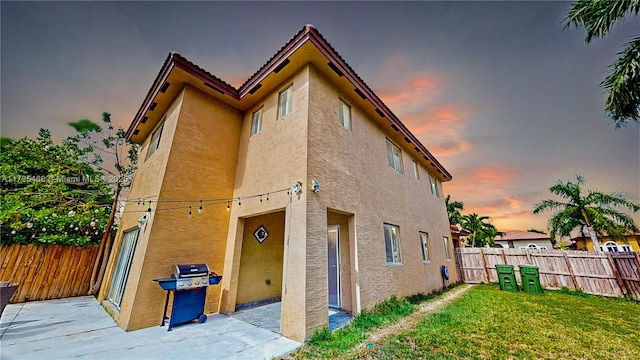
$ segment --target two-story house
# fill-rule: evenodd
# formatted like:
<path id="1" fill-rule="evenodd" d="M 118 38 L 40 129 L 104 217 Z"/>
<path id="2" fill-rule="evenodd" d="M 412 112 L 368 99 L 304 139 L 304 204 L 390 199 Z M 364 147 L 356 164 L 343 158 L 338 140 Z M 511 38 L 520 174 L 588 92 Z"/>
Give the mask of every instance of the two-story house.
<path id="1" fill-rule="evenodd" d="M 391 296 L 429 292 L 443 285 L 440 267 L 445 264 L 456 279 L 451 236 L 441 185 L 453 177 L 350 67 L 314 27 L 306 25 L 238 89 L 175 53 L 169 54 L 126 134 L 130 140 L 142 145 L 139 164 L 122 218 L 99 297 L 123 329 L 132 330 L 159 324 L 166 294 L 152 279 L 170 276 L 173 264 L 204 263 L 224 277 L 220 285 L 209 287 L 206 312 L 230 313 L 243 306 L 269 301 L 281 301 L 281 334 L 301 341 L 317 328 L 326 325 L 329 306 L 355 314 Z"/>

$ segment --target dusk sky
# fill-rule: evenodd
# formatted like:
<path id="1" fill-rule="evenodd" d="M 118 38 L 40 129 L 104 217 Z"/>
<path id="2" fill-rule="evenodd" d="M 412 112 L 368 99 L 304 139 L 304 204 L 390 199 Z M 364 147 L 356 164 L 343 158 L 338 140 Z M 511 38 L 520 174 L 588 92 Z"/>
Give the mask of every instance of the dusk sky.
<path id="1" fill-rule="evenodd" d="M 584 29 L 563 30 L 562 20 L 570 4 L 565 2 L 341 2 L 294 3 L 284 2 L 76 2 L 16 3 L 1 1 L 1 136 L 34 137 L 40 128 L 49 128 L 58 140 L 73 133 L 67 122 L 89 117 L 99 123 L 103 110 L 111 113 L 116 124 L 126 128 L 135 115 L 168 53 L 174 51 L 237 87 L 306 24 L 313 24 L 362 78 L 453 175 L 453 181 L 444 184 L 444 192 L 465 203 L 465 211 L 490 216 L 499 230 L 537 228 L 545 231 L 549 214 L 531 215 L 533 204 L 551 196 L 547 189 L 559 180 L 573 180 L 578 172 L 586 179 L 588 187 L 607 192 L 620 191 L 636 202 L 640 196 L 640 131 L 637 124 L 618 131 L 608 124 L 603 112 L 605 95 L 599 85 L 623 44 L 640 30 L 636 17 L 614 28 L 608 36 L 584 45 Z"/>

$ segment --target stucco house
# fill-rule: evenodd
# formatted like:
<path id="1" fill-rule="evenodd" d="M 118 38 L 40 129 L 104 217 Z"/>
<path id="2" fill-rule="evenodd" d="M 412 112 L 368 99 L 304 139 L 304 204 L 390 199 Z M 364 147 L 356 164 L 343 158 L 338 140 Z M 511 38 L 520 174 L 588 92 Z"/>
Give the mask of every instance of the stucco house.
<path id="1" fill-rule="evenodd" d="M 524 249 L 537 249 L 550 250 L 554 248 L 549 235 L 533 232 L 513 230 L 514 231 L 508 231 L 501 235 L 497 235 L 494 239 L 494 247 Z"/>
<path id="2" fill-rule="evenodd" d="M 443 285 L 440 267 L 447 264 L 452 279 L 457 278 L 446 208 L 441 184 L 452 179 L 450 174 L 351 68 L 312 25 L 306 25 L 238 89 L 173 52 L 167 57 L 125 136 L 142 145 L 139 164 L 122 217 L 99 298 L 121 327 L 130 330 L 159 325 L 166 294 L 152 279 L 170 276 L 173 264 L 204 263 L 223 277 L 221 284 L 208 288 L 206 313 L 231 313 L 243 306 L 273 301 L 281 301 L 281 335 L 301 341 L 317 328 L 327 325 L 329 306 L 355 314 L 391 296 L 433 291 Z"/>
<path id="3" fill-rule="evenodd" d="M 611 252 L 617 252 L 640 251 L 640 234 L 633 235 L 627 235 L 624 240 L 612 238 L 611 236 L 606 236 L 598 235 L 598 242 L 602 251 Z M 570 247 L 577 250 L 594 251 L 594 244 L 587 233 L 586 237 L 578 236 L 571 238 L 571 243 Z"/>

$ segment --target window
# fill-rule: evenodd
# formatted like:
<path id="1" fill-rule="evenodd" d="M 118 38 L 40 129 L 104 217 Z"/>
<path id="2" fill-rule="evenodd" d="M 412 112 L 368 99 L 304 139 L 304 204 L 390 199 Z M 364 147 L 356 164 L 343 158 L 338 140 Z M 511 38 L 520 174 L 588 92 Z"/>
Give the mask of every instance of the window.
<path id="1" fill-rule="evenodd" d="M 448 242 L 449 241 L 448 237 L 444 236 L 443 238 L 443 242 L 445 251 L 445 254 L 446 260 L 451 260 L 451 256 L 449 247 Z"/>
<path id="2" fill-rule="evenodd" d="M 429 247 L 429 243 L 428 234 L 424 232 L 419 232 L 420 239 L 421 243 L 423 262 L 431 262 L 431 257 Z"/>
<path id="3" fill-rule="evenodd" d="M 262 108 L 260 108 L 260 109 L 254 112 L 252 117 L 251 136 L 255 135 L 261 131 L 261 118 Z"/>
<path id="4" fill-rule="evenodd" d="M 119 310 L 124 293 L 124 292 L 137 242 L 139 232 L 139 228 L 135 228 L 124 233 L 122 242 L 112 281 L 109 290 L 108 298 Z"/>
<path id="5" fill-rule="evenodd" d="M 431 191 L 434 196 L 439 197 L 438 184 L 437 180 L 432 176 L 430 175 L 429 174 Z"/>
<path id="6" fill-rule="evenodd" d="M 153 135 L 150 145 L 147 157 L 148 158 L 156 151 L 159 146 L 160 141 L 164 125 L 164 121 L 158 128 Z"/>
<path id="7" fill-rule="evenodd" d="M 341 100 L 339 101 L 340 105 L 340 124 L 343 126 L 347 129 L 351 129 L 351 110 L 350 106 L 345 103 Z"/>
<path id="8" fill-rule="evenodd" d="M 606 243 L 605 242 L 604 248 L 609 252 L 619 252 L 618 245 L 616 242 L 611 241 Z"/>
<path id="9" fill-rule="evenodd" d="M 278 118 L 282 118 L 287 115 L 291 113 L 292 109 L 292 86 L 290 86 L 282 92 L 280 92 L 279 97 Z"/>
<path id="10" fill-rule="evenodd" d="M 398 172 L 402 174 L 403 173 L 402 164 L 402 157 L 401 150 L 395 145 L 388 140 L 387 139 L 386 147 L 387 145 L 388 160 L 389 166 L 393 168 Z"/>
<path id="11" fill-rule="evenodd" d="M 621 247 L 623 252 L 632 252 L 632 249 L 630 245 L 623 245 L 619 246 Z"/>
<path id="12" fill-rule="evenodd" d="M 386 258 L 388 264 L 402 264 L 400 242 L 399 227 L 395 225 L 388 224 L 384 224 L 384 232 L 386 251 Z"/>
<path id="13" fill-rule="evenodd" d="M 414 175 L 416 179 L 419 179 L 419 175 L 417 162 L 414 160 L 412 161 L 413 167 Z"/>

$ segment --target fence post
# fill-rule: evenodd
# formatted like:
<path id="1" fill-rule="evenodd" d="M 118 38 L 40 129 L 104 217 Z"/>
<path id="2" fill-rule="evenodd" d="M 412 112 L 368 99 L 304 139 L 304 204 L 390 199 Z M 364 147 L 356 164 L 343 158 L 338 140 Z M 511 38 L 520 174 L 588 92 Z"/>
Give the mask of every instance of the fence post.
<path id="1" fill-rule="evenodd" d="M 487 266 L 484 254 L 482 250 L 482 248 L 479 248 L 485 272 L 486 280 L 487 278 L 487 283 L 491 283 L 490 278 L 490 274 L 488 269 Z"/>
<path id="2" fill-rule="evenodd" d="M 574 285 L 574 290 L 577 289 L 578 289 L 578 283 L 575 276 L 574 272 L 571 265 L 566 251 L 564 251 L 563 254 L 565 260 L 573 283 Z"/>
<path id="3" fill-rule="evenodd" d="M 460 247 L 455 249 L 456 264 L 458 276 L 458 281 L 463 282 L 465 281 L 464 277 L 464 273 L 462 259 L 462 255 Z"/>
<path id="4" fill-rule="evenodd" d="M 622 291 L 622 292 L 625 296 L 629 293 L 628 292 L 624 283 L 618 271 L 617 266 L 618 262 L 614 260 L 610 252 L 607 252 L 607 257 L 612 267 L 612 270 L 616 278 L 618 284 Z"/>
<path id="5" fill-rule="evenodd" d="M 503 248 L 501 253 L 504 264 L 507 265 L 507 261 L 504 248 Z"/>

